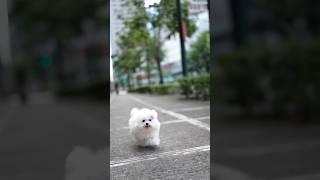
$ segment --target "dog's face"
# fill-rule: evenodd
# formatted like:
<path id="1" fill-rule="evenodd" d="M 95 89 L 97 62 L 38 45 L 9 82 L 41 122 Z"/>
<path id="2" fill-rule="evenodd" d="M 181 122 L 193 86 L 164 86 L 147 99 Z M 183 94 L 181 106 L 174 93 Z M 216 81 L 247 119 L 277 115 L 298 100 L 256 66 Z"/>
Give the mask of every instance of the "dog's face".
<path id="1" fill-rule="evenodd" d="M 152 110 L 145 108 L 139 110 L 135 108 L 131 110 L 131 117 L 135 119 L 138 127 L 140 128 L 149 129 L 154 129 L 159 128 L 160 124 L 157 118 L 157 112 L 154 110 Z"/>

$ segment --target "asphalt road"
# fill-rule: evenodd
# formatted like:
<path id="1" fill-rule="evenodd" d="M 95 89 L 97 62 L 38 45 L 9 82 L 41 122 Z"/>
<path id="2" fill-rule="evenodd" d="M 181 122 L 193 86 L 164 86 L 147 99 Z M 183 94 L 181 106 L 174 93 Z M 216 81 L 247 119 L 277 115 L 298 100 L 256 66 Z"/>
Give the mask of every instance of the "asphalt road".
<path id="1" fill-rule="evenodd" d="M 110 148 L 106 136 L 106 126 L 108 103 L 77 100 L 59 100 L 53 99 L 46 95 L 33 97 L 29 105 L 25 107 L 20 106 L 15 99 L 6 102 L 0 101 L 0 179 L 11 180 L 18 180 L 22 179 L 31 180 L 55 180 L 59 179 L 71 180 L 106 179 L 106 168 L 110 168 L 110 179 L 209 179 L 209 171 L 213 172 L 215 180 L 313 180 L 320 179 L 320 124 L 303 124 L 256 120 L 252 121 L 232 118 L 222 118 L 219 104 L 213 108 L 215 120 L 211 122 L 210 117 L 209 102 L 182 99 L 180 96 L 157 96 L 130 94 L 131 95 L 112 96 L 110 104 Z M 161 144 L 159 149 L 136 148 L 130 138 L 128 127 L 128 121 L 130 110 L 134 107 L 145 107 L 154 108 L 158 111 L 161 124 Z M 210 125 L 214 123 L 213 135 L 214 145 L 210 147 Z M 210 149 L 214 154 L 210 170 Z M 105 161 L 110 154 L 110 163 Z M 228 108 L 226 114 L 233 114 Z"/>
<path id="2" fill-rule="evenodd" d="M 240 116 L 235 116 L 229 115 L 237 112 L 229 108 L 220 108 L 223 106 L 217 105 L 214 111 L 215 115 L 214 126 L 213 130 L 215 135 L 214 140 L 215 151 L 214 164 L 220 164 L 239 172 L 245 179 L 290 180 L 316 180 L 320 179 L 320 125 L 316 123 L 303 124 L 289 120 L 280 122 L 270 119 L 245 119 Z M 225 113 L 223 109 L 227 110 Z"/>
<path id="3" fill-rule="evenodd" d="M 210 179 L 210 106 L 208 101 L 193 101 L 181 99 L 179 96 L 157 96 L 131 94 L 127 95 L 112 96 L 111 100 L 110 113 L 110 167 L 111 179 L 128 179 L 132 180 L 155 179 Z M 162 124 L 160 134 L 161 143 L 159 148 L 154 149 L 148 148 L 140 148 L 135 146 L 131 139 L 128 128 L 128 120 L 130 111 L 134 107 L 140 108 L 145 107 L 157 110 L 159 119 Z"/>
<path id="4" fill-rule="evenodd" d="M 83 178 L 68 178 L 68 174 L 79 174 L 77 168 L 86 161 L 88 166 L 96 163 L 83 159 L 82 153 L 80 157 L 74 156 L 70 158 L 71 167 L 67 169 L 67 159 L 76 147 L 86 148 L 92 151 L 93 157 L 96 151 L 101 151 L 107 148 L 106 127 L 106 115 L 107 103 L 99 103 L 87 101 L 69 100 L 55 100 L 47 95 L 35 95 L 31 100 L 28 106 L 22 107 L 14 97 L 6 102 L 0 102 L 0 180 L 53 180 L 76 179 L 80 180 Z M 108 154 L 108 151 L 103 151 L 104 155 Z M 103 180 L 106 175 L 103 171 Z M 104 169 L 106 164 L 101 164 Z"/>

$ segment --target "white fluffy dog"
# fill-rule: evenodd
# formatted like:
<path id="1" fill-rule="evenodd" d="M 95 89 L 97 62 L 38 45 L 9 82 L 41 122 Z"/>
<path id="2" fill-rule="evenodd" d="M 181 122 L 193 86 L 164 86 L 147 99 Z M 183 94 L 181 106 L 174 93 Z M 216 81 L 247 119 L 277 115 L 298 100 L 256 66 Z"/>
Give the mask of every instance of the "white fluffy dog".
<path id="1" fill-rule="evenodd" d="M 130 131 L 137 145 L 142 146 L 159 146 L 160 142 L 159 136 L 160 128 L 160 123 L 157 117 L 158 113 L 154 110 L 152 110 L 145 108 L 139 110 L 138 108 L 133 108 L 131 111 L 130 115 L 129 124 Z"/>

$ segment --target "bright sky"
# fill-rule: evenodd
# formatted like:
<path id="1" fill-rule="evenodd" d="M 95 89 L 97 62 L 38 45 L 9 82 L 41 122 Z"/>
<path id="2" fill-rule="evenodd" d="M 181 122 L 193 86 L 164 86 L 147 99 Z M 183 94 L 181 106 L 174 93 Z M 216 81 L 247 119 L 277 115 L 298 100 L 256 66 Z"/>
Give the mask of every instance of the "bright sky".
<path id="1" fill-rule="evenodd" d="M 158 3 L 156 4 L 160 3 L 160 0 L 145 0 L 145 7 L 147 7 L 154 4 L 154 3 Z"/>

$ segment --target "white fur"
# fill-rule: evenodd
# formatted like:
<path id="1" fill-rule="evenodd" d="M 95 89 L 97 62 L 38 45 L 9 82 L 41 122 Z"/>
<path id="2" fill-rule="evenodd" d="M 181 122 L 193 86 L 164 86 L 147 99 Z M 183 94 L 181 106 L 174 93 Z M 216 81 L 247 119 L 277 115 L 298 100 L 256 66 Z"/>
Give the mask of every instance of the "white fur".
<path id="1" fill-rule="evenodd" d="M 160 130 L 160 123 L 157 117 L 158 113 L 154 110 L 152 110 L 145 108 L 139 110 L 138 108 L 133 108 L 130 113 L 129 126 L 130 132 L 137 145 L 142 146 L 159 146 L 160 142 L 159 134 Z"/>

